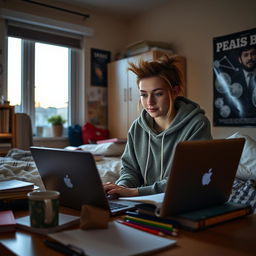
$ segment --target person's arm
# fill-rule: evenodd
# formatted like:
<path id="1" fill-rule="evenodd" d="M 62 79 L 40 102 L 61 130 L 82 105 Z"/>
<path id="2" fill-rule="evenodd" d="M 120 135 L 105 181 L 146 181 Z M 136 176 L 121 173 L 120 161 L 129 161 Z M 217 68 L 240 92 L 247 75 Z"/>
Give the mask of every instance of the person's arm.
<path id="1" fill-rule="evenodd" d="M 140 196 L 154 194 L 161 193 L 165 192 L 165 190 L 167 182 L 167 178 L 165 178 L 160 181 L 158 181 L 154 183 L 151 185 L 138 187 L 138 195 Z"/>
<path id="2" fill-rule="evenodd" d="M 124 196 L 138 196 L 138 188 L 136 187 L 140 187 L 143 183 L 143 178 L 140 172 L 140 170 L 134 150 L 134 143 L 132 134 L 131 129 L 132 131 L 132 126 L 128 134 L 128 138 L 124 153 L 123 154 L 121 159 L 122 161 L 122 167 L 120 171 L 120 176 L 116 182 L 115 183 L 115 184 L 108 182 L 104 184 L 103 184 L 105 192 L 109 195 Z"/>
<path id="3" fill-rule="evenodd" d="M 129 131 L 128 136 L 128 140 L 123 154 L 121 159 L 122 163 L 122 167 L 120 172 L 120 176 L 118 180 L 115 183 L 118 185 L 132 188 L 136 188 L 142 185 L 143 185 L 143 179 L 135 152 L 134 142 L 133 138 L 132 133 L 133 132 Z"/>

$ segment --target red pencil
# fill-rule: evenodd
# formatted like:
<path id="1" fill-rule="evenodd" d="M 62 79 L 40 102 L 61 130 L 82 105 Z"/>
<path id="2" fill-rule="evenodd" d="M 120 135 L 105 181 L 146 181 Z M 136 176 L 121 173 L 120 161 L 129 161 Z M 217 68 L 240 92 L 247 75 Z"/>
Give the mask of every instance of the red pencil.
<path id="1" fill-rule="evenodd" d="M 121 220 L 118 220 L 116 221 L 122 224 L 126 225 L 130 227 L 132 227 L 136 229 L 138 229 L 142 231 L 143 231 L 156 235 L 160 236 L 164 236 L 164 233 L 163 233 L 159 231 L 148 228 L 143 227 L 139 225 L 137 225 L 133 223 L 129 223 Z"/>

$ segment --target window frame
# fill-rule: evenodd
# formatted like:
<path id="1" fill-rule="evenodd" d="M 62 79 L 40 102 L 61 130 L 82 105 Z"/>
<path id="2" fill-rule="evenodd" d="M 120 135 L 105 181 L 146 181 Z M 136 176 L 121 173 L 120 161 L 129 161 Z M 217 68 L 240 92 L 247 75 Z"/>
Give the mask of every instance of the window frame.
<path id="1" fill-rule="evenodd" d="M 21 112 L 26 113 L 31 117 L 32 127 L 35 135 L 36 126 L 35 128 L 35 61 L 35 45 L 36 41 L 29 40 L 21 38 L 21 63 L 22 61 L 21 70 Z M 68 71 L 69 72 L 68 77 L 69 81 L 68 82 L 68 121 L 67 125 L 69 126 L 73 124 L 80 124 L 79 120 L 83 120 L 83 108 L 81 108 L 83 100 L 81 97 L 82 88 L 79 85 L 82 78 L 82 71 L 81 66 L 82 58 L 81 56 L 83 50 L 79 49 L 68 48 L 68 57 L 69 61 L 68 66 L 69 66 Z M 8 92 L 8 86 L 7 81 L 5 90 Z M 7 60 L 8 62 L 8 56 L 6 56 Z M 6 82 L 8 79 L 6 78 Z"/>

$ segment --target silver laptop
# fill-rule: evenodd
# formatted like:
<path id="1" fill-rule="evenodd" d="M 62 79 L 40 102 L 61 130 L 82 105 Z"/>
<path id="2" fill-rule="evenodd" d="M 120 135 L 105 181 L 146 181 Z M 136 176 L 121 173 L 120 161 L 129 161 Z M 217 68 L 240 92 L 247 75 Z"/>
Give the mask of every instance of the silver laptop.
<path id="1" fill-rule="evenodd" d="M 119 214 L 127 210 L 135 208 L 136 203 L 130 202 L 116 202 L 119 200 L 109 200 L 106 195 L 92 154 L 88 152 L 78 151 L 73 151 L 62 149 L 47 148 L 41 147 L 30 147 L 31 152 L 46 189 L 51 190 L 56 190 L 60 192 L 60 205 L 79 210 L 83 204 L 87 204 L 102 208 L 109 210 L 111 215 Z"/>
<path id="2" fill-rule="evenodd" d="M 176 148 L 173 163 L 168 180 L 162 207 L 159 214 L 162 217 L 173 215 L 190 211 L 197 210 L 225 203 L 229 198 L 243 148 L 245 140 L 242 138 L 236 139 L 224 139 L 201 141 L 187 141 L 179 143 Z"/>

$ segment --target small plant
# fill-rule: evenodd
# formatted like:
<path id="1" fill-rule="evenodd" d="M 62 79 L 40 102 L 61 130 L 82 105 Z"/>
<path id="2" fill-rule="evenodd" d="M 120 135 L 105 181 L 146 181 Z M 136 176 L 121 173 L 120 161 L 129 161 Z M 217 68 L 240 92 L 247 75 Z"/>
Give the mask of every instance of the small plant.
<path id="1" fill-rule="evenodd" d="M 52 116 L 48 118 L 48 122 L 52 124 L 53 125 L 62 125 L 67 121 L 63 119 L 62 116 L 58 115 L 53 115 L 55 116 Z"/>

